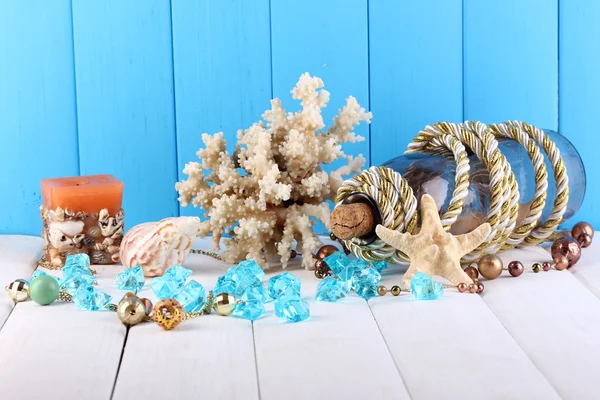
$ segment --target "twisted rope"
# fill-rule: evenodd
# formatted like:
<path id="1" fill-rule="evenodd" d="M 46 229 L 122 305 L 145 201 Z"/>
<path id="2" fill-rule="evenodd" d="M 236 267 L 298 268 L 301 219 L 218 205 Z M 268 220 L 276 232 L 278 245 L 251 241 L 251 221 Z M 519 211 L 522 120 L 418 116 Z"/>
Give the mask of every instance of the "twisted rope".
<path id="1" fill-rule="evenodd" d="M 465 145 L 472 151 L 489 171 L 490 198 L 486 219 L 492 228 L 491 233 L 481 245 L 463 258 L 463 262 L 475 261 L 483 255 L 507 250 L 520 244 L 531 245 L 537 244 L 549 238 L 559 225 L 566 210 L 568 199 L 568 179 L 565 166 L 557 147 L 542 130 L 522 122 L 514 121 L 489 126 L 477 121 L 468 121 L 462 124 L 443 122 L 428 126 L 417 135 L 408 146 L 406 154 L 421 153 L 454 158 L 456 163 L 455 186 L 449 205 L 441 217 L 442 224 L 447 231 L 461 213 L 469 190 L 469 163 Z M 416 199 L 408 183 L 399 173 L 384 167 L 373 167 L 346 181 L 335 197 L 337 205 L 343 203 L 344 199 L 353 193 L 359 192 L 371 196 L 379 205 L 383 225 L 390 229 L 412 233 L 417 225 Z M 521 210 L 518 186 L 510 165 L 499 149 L 497 138 L 510 139 L 519 143 L 525 148 L 534 168 L 536 185 L 533 199 L 527 206 L 526 214 L 517 226 L 517 219 Z M 368 245 L 361 245 L 353 238 L 344 243 L 356 256 L 371 261 L 384 260 L 395 263 L 408 261 L 405 255 L 378 239 Z M 549 158 L 555 177 L 557 194 L 551 214 L 546 222 L 539 223 L 546 202 L 548 184 L 545 161 L 537 145 L 540 145 Z"/>

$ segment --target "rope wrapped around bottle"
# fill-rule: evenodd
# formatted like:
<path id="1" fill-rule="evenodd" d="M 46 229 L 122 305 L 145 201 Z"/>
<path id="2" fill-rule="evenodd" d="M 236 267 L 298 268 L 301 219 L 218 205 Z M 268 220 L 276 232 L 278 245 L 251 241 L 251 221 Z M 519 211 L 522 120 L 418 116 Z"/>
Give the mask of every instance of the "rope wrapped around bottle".
<path id="1" fill-rule="evenodd" d="M 462 261 L 466 263 L 475 261 L 485 254 L 492 254 L 513 248 L 518 245 L 535 245 L 549 239 L 558 227 L 567 208 L 569 187 L 566 168 L 557 146 L 541 129 L 520 121 L 510 121 L 499 124 L 487 125 L 477 121 L 468 121 L 461 124 L 444 122 L 428 126 L 417 135 L 408 146 L 406 154 L 419 153 L 452 157 L 456 162 L 455 185 L 448 207 L 441 216 L 442 224 L 447 231 L 462 212 L 468 192 L 470 167 L 466 148 L 470 149 L 488 170 L 490 179 L 490 199 L 485 219 L 492 227 L 491 233 L 483 244 L 464 257 Z M 381 224 L 390 229 L 412 233 L 418 225 L 417 200 L 406 179 L 392 169 L 385 167 L 372 167 L 345 181 L 336 196 L 336 205 L 342 204 L 347 197 L 356 192 L 368 195 L 377 203 L 381 217 Z M 510 165 L 498 147 L 498 138 L 514 140 L 524 146 L 533 165 L 535 176 L 535 192 L 526 215 L 517 223 L 519 208 L 519 194 L 518 185 Z M 378 239 L 366 245 L 356 238 L 343 241 L 349 250 L 358 257 L 371 261 L 383 260 L 394 263 L 409 261 L 406 256 L 383 241 Z M 540 221 L 547 198 L 548 180 L 545 161 L 540 146 L 550 161 L 556 183 L 556 196 L 550 216 L 544 221 Z"/>

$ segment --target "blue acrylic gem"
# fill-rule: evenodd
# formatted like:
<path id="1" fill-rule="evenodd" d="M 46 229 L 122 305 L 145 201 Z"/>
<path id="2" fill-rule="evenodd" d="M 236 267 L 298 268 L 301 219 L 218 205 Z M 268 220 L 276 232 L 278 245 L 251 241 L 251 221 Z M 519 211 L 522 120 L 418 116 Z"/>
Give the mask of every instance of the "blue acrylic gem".
<path id="1" fill-rule="evenodd" d="M 73 301 L 81 310 L 90 311 L 95 311 L 103 309 L 109 304 L 112 298 L 111 296 L 96 289 L 94 286 L 89 285 L 87 286 L 81 286 L 73 296 Z"/>
<path id="2" fill-rule="evenodd" d="M 229 276 L 225 275 L 226 276 L 221 276 L 217 279 L 217 283 L 215 285 L 213 289 L 213 294 L 216 295 L 222 293 L 227 293 L 235 296 L 236 288 L 237 286 L 235 282 L 231 280 Z"/>
<path id="3" fill-rule="evenodd" d="M 308 302 L 301 300 L 301 298 L 296 296 L 289 296 L 283 295 L 275 301 L 275 308 L 276 316 L 283 318 L 291 322 L 298 322 L 306 320 L 310 315 L 310 307 Z"/>
<path id="4" fill-rule="evenodd" d="M 145 282 L 144 272 L 141 266 L 137 266 L 133 268 L 126 268 L 123 272 L 116 275 L 116 287 L 121 290 L 125 290 L 132 291 L 136 293 L 144 288 Z"/>
<path id="5" fill-rule="evenodd" d="M 375 267 L 369 266 L 368 267 L 357 271 L 354 273 L 352 281 L 352 288 L 357 295 L 367 300 L 377 296 L 377 287 L 381 280 L 381 276 Z"/>
<path id="6" fill-rule="evenodd" d="M 241 302 L 237 304 L 232 314 L 239 317 L 250 320 L 255 320 L 261 316 L 264 312 L 264 289 L 261 284 L 260 286 L 254 286 L 247 288 L 245 292 L 240 296 L 235 297 Z"/>
<path id="7" fill-rule="evenodd" d="M 318 285 L 316 294 L 315 298 L 319 301 L 334 302 L 341 298 L 345 297 L 348 295 L 350 288 L 350 283 L 345 281 L 339 280 L 331 276 L 327 276 Z"/>
<path id="8" fill-rule="evenodd" d="M 378 261 L 374 263 L 373 264 L 373 265 L 378 272 L 380 273 L 388 267 L 387 263 L 384 261 Z"/>
<path id="9" fill-rule="evenodd" d="M 263 280 L 265 276 L 264 272 L 257 263 L 253 260 L 246 260 L 242 262 L 241 262 L 235 267 L 232 268 L 235 269 L 242 270 L 249 274 L 256 276 L 259 280 Z"/>
<path id="10" fill-rule="evenodd" d="M 91 274 L 87 274 L 84 270 L 76 269 L 67 275 L 63 275 L 63 279 L 60 281 L 61 285 L 65 288 L 66 292 L 73 295 L 77 292 L 80 287 L 85 287 L 91 285 L 95 282 L 95 278 Z"/>
<path id="11" fill-rule="evenodd" d="M 276 299 L 286 292 L 291 290 L 299 295 L 301 288 L 301 283 L 300 279 L 288 272 L 284 272 L 284 273 L 274 276 L 269 279 L 268 287 L 268 291 L 269 295 L 272 299 Z"/>
<path id="12" fill-rule="evenodd" d="M 178 301 L 183 308 L 185 312 L 192 312 L 196 313 L 202 311 L 203 308 L 206 302 L 206 295 L 204 287 L 200 284 L 194 280 L 190 280 L 189 282 L 184 285 L 177 295 L 173 298 Z"/>
<path id="13" fill-rule="evenodd" d="M 61 270 L 63 279 L 76 272 L 79 272 L 88 275 L 92 276 L 92 273 L 90 269 L 86 267 L 82 267 L 75 265 L 65 265 Z"/>
<path id="14" fill-rule="evenodd" d="M 73 266 L 75 267 L 89 269 L 90 265 L 90 259 L 88 255 L 84 253 L 79 253 L 81 254 L 76 254 L 68 255 L 66 258 L 65 264 L 62 268 Z"/>
<path id="15" fill-rule="evenodd" d="M 443 295 L 444 288 L 442 284 L 438 283 L 429 276 L 421 272 L 417 272 L 411 281 L 410 286 L 411 292 L 414 298 L 418 300 L 433 300 L 437 299 Z"/>
<path id="16" fill-rule="evenodd" d="M 177 285 L 182 286 L 190 276 L 193 272 L 191 270 L 180 265 L 175 265 L 166 270 L 163 277 L 173 280 Z"/>
<path id="17" fill-rule="evenodd" d="M 364 268 L 369 264 L 362 260 L 349 260 L 343 252 L 339 251 L 327 257 L 324 260 L 331 270 L 333 275 L 344 281 L 350 281 L 352 278 L 355 271 Z"/>

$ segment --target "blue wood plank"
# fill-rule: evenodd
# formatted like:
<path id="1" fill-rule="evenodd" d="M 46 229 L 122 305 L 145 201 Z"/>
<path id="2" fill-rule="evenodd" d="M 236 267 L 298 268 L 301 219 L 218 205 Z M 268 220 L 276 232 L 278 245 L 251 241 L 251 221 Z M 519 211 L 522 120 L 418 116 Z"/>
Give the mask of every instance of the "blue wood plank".
<path id="1" fill-rule="evenodd" d="M 558 34 L 557 20 L 558 6 L 556 0 L 464 0 L 464 97 L 465 119 L 480 120 L 487 123 L 500 122 L 510 119 L 527 121 L 540 127 L 556 130 L 558 123 Z"/>
<path id="2" fill-rule="evenodd" d="M 560 132 L 567 136 L 577 149 L 582 157 L 587 172 L 587 190 L 583 206 L 573 221 L 585 220 L 596 226 L 600 226 L 600 219 L 597 202 L 600 197 L 600 162 L 598 158 L 597 139 L 598 130 L 597 126 L 598 106 L 600 102 L 600 39 L 600 3 L 593 0 L 560 0 L 560 31 L 559 35 L 560 75 Z"/>
<path id="3" fill-rule="evenodd" d="M 411 139 L 428 124 L 446 120 L 459 122 L 463 119 L 462 93 L 462 0 L 433 0 L 415 1 L 377 0 L 370 2 L 369 15 L 370 43 L 370 74 L 371 108 L 373 115 L 371 134 L 372 165 L 378 165 L 404 152 Z"/>
<path id="4" fill-rule="evenodd" d="M 174 64 L 176 104 L 178 164 L 179 179 L 186 179 L 181 170 L 187 162 L 198 161 L 196 153 L 203 145 L 201 134 L 223 132 L 228 142 L 228 150 L 232 153 L 235 146 L 237 130 L 247 128 L 260 119 L 263 112 L 270 107 L 271 89 L 271 72 L 269 18 L 269 0 L 247 2 L 234 0 L 218 1 L 179 0 L 172 3 Z M 181 215 L 200 215 L 201 211 L 190 206 L 181 209 Z"/>
<path id="5" fill-rule="evenodd" d="M 293 2 L 281 0 L 271 0 L 272 65 L 273 75 L 273 96 L 282 99 L 283 107 L 289 111 L 297 111 L 300 107 L 298 102 L 292 99 L 290 91 L 295 85 L 302 73 L 306 72 L 323 79 L 326 88 L 331 94 L 331 99 L 327 108 L 323 110 L 324 122 L 329 126 L 332 122 L 332 118 L 345 103 L 345 99 L 350 95 L 354 96 L 362 107 L 369 110 L 367 0 L 334 0 L 330 1 L 308 0 L 300 2 Z M 369 163 L 369 126 L 362 123 L 356 129 L 356 133 L 365 137 L 365 141 L 355 144 L 344 144 L 344 151 L 348 154 L 357 155 L 362 153 Z"/>
<path id="6" fill-rule="evenodd" d="M 178 215 L 177 196 L 173 186 L 177 179 L 170 7 L 169 2 L 157 0 L 140 0 L 123 2 L 118 0 L 100 1 L 73 0 L 73 10 L 75 62 L 78 106 L 79 142 L 82 174 L 111 173 L 125 182 L 124 206 L 128 228 L 142 222 Z"/>
<path id="7" fill-rule="evenodd" d="M 39 209 L 41 202 L 40 180 L 44 178 L 78 175 L 77 137 L 72 46 L 72 32 L 70 2 L 65 0 L 50 3 L 42 0 L 24 2 L 15 0 L 0 2 L 0 111 L 0 168 L 3 172 L 0 181 L 0 207 L 3 211 L 0 220 L 0 233 L 39 235 L 41 228 Z"/>

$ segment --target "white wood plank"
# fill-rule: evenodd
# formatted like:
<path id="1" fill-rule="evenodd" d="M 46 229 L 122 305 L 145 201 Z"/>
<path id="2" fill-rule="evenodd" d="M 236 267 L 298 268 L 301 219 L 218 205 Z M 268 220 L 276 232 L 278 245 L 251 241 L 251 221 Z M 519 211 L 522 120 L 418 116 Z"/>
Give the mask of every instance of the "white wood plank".
<path id="1" fill-rule="evenodd" d="M 155 324 L 143 324 L 131 328 L 129 334 L 113 398 L 115 400 L 129 400 L 133 398 L 152 399 L 259 399 L 259 394 L 255 363 L 252 328 L 250 321 L 232 317 L 223 317 L 213 314 L 182 322 L 175 330 L 165 331 Z M 184 265 L 194 271 L 190 279 L 194 279 L 203 285 L 207 291 L 214 286 L 218 277 L 226 272 L 230 265 L 212 259 L 206 256 L 191 255 Z M 154 302 L 156 298 L 150 288 L 146 288 L 138 294 L 147 297 Z M 208 242 L 198 239 L 194 248 L 209 248 Z"/>
<path id="2" fill-rule="evenodd" d="M 433 301 L 416 301 L 406 292 L 395 298 L 391 294 L 369 300 L 370 306 L 403 377 L 412 399 L 558 399 L 558 395 L 520 347 L 516 343 L 478 295 L 459 293 L 455 290 L 446 290 L 443 298 Z M 397 266 L 385 271 L 382 281 L 388 288 L 401 281 Z"/>
<path id="3" fill-rule="evenodd" d="M 41 249 L 43 244 L 42 239 L 30 236 L 24 236 L 17 235 L 13 236 L 0 236 L 0 288 L 3 289 L 8 284 L 14 280 L 19 278 L 28 279 L 37 266 L 37 263 L 41 255 Z M 15 304 L 3 290 L 0 296 L 0 330 L 14 308 Z"/>
<path id="4" fill-rule="evenodd" d="M 598 372 L 600 368 L 600 300 L 568 271 L 552 271 L 536 273 L 527 272 L 515 279 L 507 275 L 486 283 L 486 289 L 482 298 L 517 342 L 546 377 L 563 399 L 600 399 L 600 389 L 598 385 Z M 501 256 L 505 264 L 516 259 L 529 266 L 534 262 L 546 261 L 550 259 L 549 253 L 540 246 L 507 252 Z M 577 267 L 586 268 L 585 262 Z M 588 263 L 589 268 L 598 267 Z M 509 377 L 513 380 L 514 374 L 510 373 Z"/>
<path id="5" fill-rule="evenodd" d="M 49 399 L 109 399 L 118 367 L 126 331 L 113 312 L 88 312 L 80 311 L 75 304 L 57 302 L 49 306 L 40 306 L 31 301 L 17 304 L 11 315 L 0 332 L 0 388 L 2 388 L 2 398 L 27 400 L 44 398 Z M 100 289 L 116 297 L 123 296 L 122 292 L 114 289 L 114 277 L 120 266 L 95 266 L 98 272 L 97 277 Z M 37 238 L 35 249 L 41 248 L 41 239 Z M 0 237 L 0 243 L 6 243 L 7 237 Z M 7 260 L 3 255 L 1 259 Z"/>
<path id="6" fill-rule="evenodd" d="M 319 282 L 312 272 L 291 267 L 287 270 L 302 280 L 302 295 L 310 304 L 311 319 L 298 323 L 289 323 L 274 316 L 272 303 L 267 309 L 268 315 L 254 322 L 256 352 L 261 396 L 262 400 L 281 399 L 406 399 L 410 398 L 403 382 L 366 302 L 354 295 L 334 303 L 316 302 L 314 296 Z M 269 277 L 282 271 L 269 271 Z"/>

